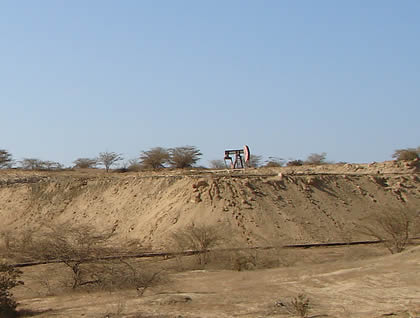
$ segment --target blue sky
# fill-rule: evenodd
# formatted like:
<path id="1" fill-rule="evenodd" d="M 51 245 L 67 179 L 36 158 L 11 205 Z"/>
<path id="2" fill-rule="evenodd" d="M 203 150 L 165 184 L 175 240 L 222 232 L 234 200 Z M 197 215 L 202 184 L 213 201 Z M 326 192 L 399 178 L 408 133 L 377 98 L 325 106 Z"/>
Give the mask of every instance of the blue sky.
<path id="1" fill-rule="evenodd" d="M 205 154 L 200 164 L 207 165 L 209 159 L 222 159 L 224 150 L 249 145 L 253 153 L 264 156 L 303 159 L 312 153 L 327 152 L 327 159 L 334 161 L 363 162 L 390 160 L 394 149 L 420 146 L 420 1 L 355 0 L 349 1 L 223 0 L 201 1 L 189 0 L 59 1 L 55 0 L 0 2 L 0 147 L 9 150 L 17 160 L 28 157 L 57 161 L 69 165 L 78 157 L 94 157 L 101 151 L 116 151 L 128 159 L 138 157 L 141 151 L 157 146 L 168 147 L 195 145 Z"/>

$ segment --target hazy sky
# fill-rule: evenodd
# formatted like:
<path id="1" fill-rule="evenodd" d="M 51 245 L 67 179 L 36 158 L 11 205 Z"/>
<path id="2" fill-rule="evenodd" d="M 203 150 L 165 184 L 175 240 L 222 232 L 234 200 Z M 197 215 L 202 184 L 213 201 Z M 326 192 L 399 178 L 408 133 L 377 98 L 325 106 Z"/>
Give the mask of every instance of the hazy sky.
<path id="1" fill-rule="evenodd" d="M 69 165 L 78 157 L 93 157 L 104 150 L 122 153 L 126 159 L 138 157 L 141 151 L 157 146 L 168 147 L 195 145 L 205 154 L 200 164 L 207 165 L 209 159 L 222 159 L 225 148 L 240 148 L 247 143 L 252 152 L 259 155 L 303 159 L 311 153 L 327 152 L 327 158 L 334 161 L 365 162 L 388 160 L 395 149 L 420 146 L 420 1 L 354 0 L 349 1 L 261 0 L 167 0 L 131 1 L 59 0 L 19 1 L 0 1 L 0 147 L 9 150 L 17 160 L 28 157 L 57 161 Z"/>

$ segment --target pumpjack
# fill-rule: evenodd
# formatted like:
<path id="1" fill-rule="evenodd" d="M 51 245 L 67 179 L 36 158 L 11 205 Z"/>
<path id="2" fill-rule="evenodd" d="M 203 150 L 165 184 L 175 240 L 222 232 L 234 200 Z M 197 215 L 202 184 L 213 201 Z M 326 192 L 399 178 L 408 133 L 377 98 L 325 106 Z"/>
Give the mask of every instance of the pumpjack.
<path id="1" fill-rule="evenodd" d="M 243 148 L 244 149 L 232 150 L 225 150 L 225 154 L 224 159 L 225 165 L 230 167 L 232 169 L 244 169 L 250 160 L 250 152 L 249 148 L 246 144 Z M 234 159 L 231 157 L 234 156 Z"/>

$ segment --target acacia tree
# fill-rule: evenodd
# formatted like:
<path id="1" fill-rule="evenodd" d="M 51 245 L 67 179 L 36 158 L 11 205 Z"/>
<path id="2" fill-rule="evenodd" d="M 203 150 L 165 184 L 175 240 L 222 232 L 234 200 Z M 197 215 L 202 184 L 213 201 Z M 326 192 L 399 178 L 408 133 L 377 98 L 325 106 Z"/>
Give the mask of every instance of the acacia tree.
<path id="1" fill-rule="evenodd" d="M 101 152 L 98 157 L 97 159 L 97 163 L 104 165 L 107 173 L 109 171 L 110 167 L 119 161 L 123 160 L 123 158 L 120 154 L 113 152 Z"/>
<path id="2" fill-rule="evenodd" d="M 78 158 L 73 162 L 75 168 L 95 168 L 97 164 L 97 159 L 93 158 Z"/>
<path id="3" fill-rule="evenodd" d="M 308 156 L 304 163 L 307 164 L 313 165 L 317 165 L 326 164 L 326 155 L 328 155 L 324 152 L 323 152 L 319 154 L 317 153 L 313 153 Z"/>
<path id="4" fill-rule="evenodd" d="M 25 158 L 20 161 L 20 162 L 22 169 L 27 170 L 58 170 L 63 168 L 63 165 L 57 162 L 51 161 L 46 161 L 35 158 Z"/>
<path id="5" fill-rule="evenodd" d="M 140 158 L 140 164 L 142 168 L 149 169 L 159 169 L 164 168 L 166 163 L 168 163 L 170 157 L 167 149 L 160 147 L 154 147 L 147 151 L 142 151 L 139 160 Z"/>
<path id="6" fill-rule="evenodd" d="M 193 146 L 184 146 L 182 147 L 178 147 L 169 149 L 169 156 L 170 154 L 169 162 L 173 168 L 186 168 L 191 167 L 198 161 L 199 161 L 202 154 L 199 149 Z"/>
<path id="7" fill-rule="evenodd" d="M 0 149 L 0 168 L 5 168 L 10 167 L 13 161 L 12 159 L 12 155 L 6 150 L 2 149 Z"/>
<path id="8" fill-rule="evenodd" d="M 394 158 L 399 161 L 402 160 L 411 160 L 420 159 L 420 146 L 416 148 L 397 149 L 392 156 Z"/>

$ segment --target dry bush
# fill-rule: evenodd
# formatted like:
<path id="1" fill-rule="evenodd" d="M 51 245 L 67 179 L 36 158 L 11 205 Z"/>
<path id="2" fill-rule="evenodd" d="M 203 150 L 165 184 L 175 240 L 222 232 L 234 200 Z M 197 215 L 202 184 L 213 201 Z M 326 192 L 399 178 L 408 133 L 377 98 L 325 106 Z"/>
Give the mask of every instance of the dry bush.
<path id="1" fill-rule="evenodd" d="M 127 250 L 111 245 L 112 235 L 111 231 L 99 233 L 89 226 L 76 226 L 66 223 L 54 225 L 43 225 L 35 232 L 31 232 L 12 239 L 14 243 L 9 245 L 11 249 L 33 260 L 60 262 L 67 269 L 66 273 L 61 273 L 60 277 L 64 276 L 65 280 L 61 282 L 63 288 L 95 290 L 100 289 L 107 290 L 130 289 L 136 289 L 139 295 L 143 295 L 147 288 L 167 282 L 167 275 L 161 270 L 152 267 L 148 268 L 132 261 L 124 260 L 122 256 L 116 259 L 109 259 L 117 255 L 127 254 Z M 60 285 L 57 281 L 57 277 L 52 279 L 43 275 L 37 280 L 46 290 L 48 294 L 55 294 Z M 140 245 L 138 241 L 125 242 L 124 246 L 136 246 L 137 253 Z"/>
<path id="2" fill-rule="evenodd" d="M 291 315 L 296 316 L 303 318 L 308 317 L 309 312 L 312 306 L 311 306 L 309 298 L 304 294 L 302 293 L 294 297 L 289 301 L 278 301 L 275 303 L 276 307 L 277 307 L 286 311 Z"/>
<path id="3" fill-rule="evenodd" d="M 231 262 L 232 269 L 239 271 L 247 270 L 251 270 L 255 269 L 257 265 L 256 262 L 256 257 L 255 257 L 249 253 L 239 252 L 233 252 L 231 258 Z"/>
<path id="4" fill-rule="evenodd" d="M 54 225 L 43 225 L 38 231 L 25 233 L 21 238 L 16 240 L 12 249 L 17 253 L 19 253 L 34 260 L 52 260 L 62 262 L 70 271 L 72 275 L 72 281 L 71 285 L 73 289 L 86 285 L 98 283 L 100 280 L 97 266 L 90 264 L 94 261 L 116 252 L 116 250 L 107 246 L 111 237 L 111 233 L 98 233 L 88 226 L 74 226 L 67 223 Z"/>
<path id="5" fill-rule="evenodd" d="M 360 233 L 364 234 L 382 241 L 386 248 L 393 254 L 402 252 L 409 243 L 411 233 L 414 232 L 415 226 L 414 217 L 412 217 L 408 211 L 391 209 L 366 219 L 369 225 L 361 225 Z"/>
<path id="6" fill-rule="evenodd" d="M 131 289 L 136 289 L 138 296 L 142 296 L 145 292 L 148 289 L 155 286 L 165 284 L 169 282 L 168 276 L 164 270 L 153 267 L 140 266 L 137 262 L 123 259 L 120 259 L 112 262 L 107 262 L 106 266 L 103 271 L 103 275 L 101 284 L 101 288 L 108 290 Z"/>
<path id="7" fill-rule="evenodd" d="M 217 245 L 222 239 L 221 233 L 218 227 L 214 225 L 198 225 L 192 224 L 172 234 L 172 237 L 175 244 L 181 251 L 190 250 L 201 251 L 201 253 L 197 254 L 197 258 L 198 264 L 203 265 L 207 264 L 209 257 L 209 249 Z"/>
<path id="8" fill-rule="evenodd" d="M 225 163 L 224 160 L 219 159 L 209 160 L 209 165 L 211 169 L 225 169 L 227 168 Z"/>
<path id="9" fill-rule="evenodd" d="M 0 318 L 9 318 L 17 316 L 16 308 L 17 304 L 15 300 L 11 291 L 15 287 L 23 284 L 24 283 L 18 279 L 22 273 L 21 271 L 12 266 L 2 262 L 0 262 Z"/>
<path id="10" fill-rule="evenodd" d="M 282 158 L 274 157 L 269 157 L 269 158 L 266 162 L 265 167 L 271 167 L 273 168 L 277 167 L 281 167 L 285 164 L 286 160 Z"/>
<path id="11" fill-rule="evenodd" d="M 305 163 L 301 160 L 292 160 L 288 161 L 286 165 L 290 167 L 291 166 L 301 166 Z"/>

